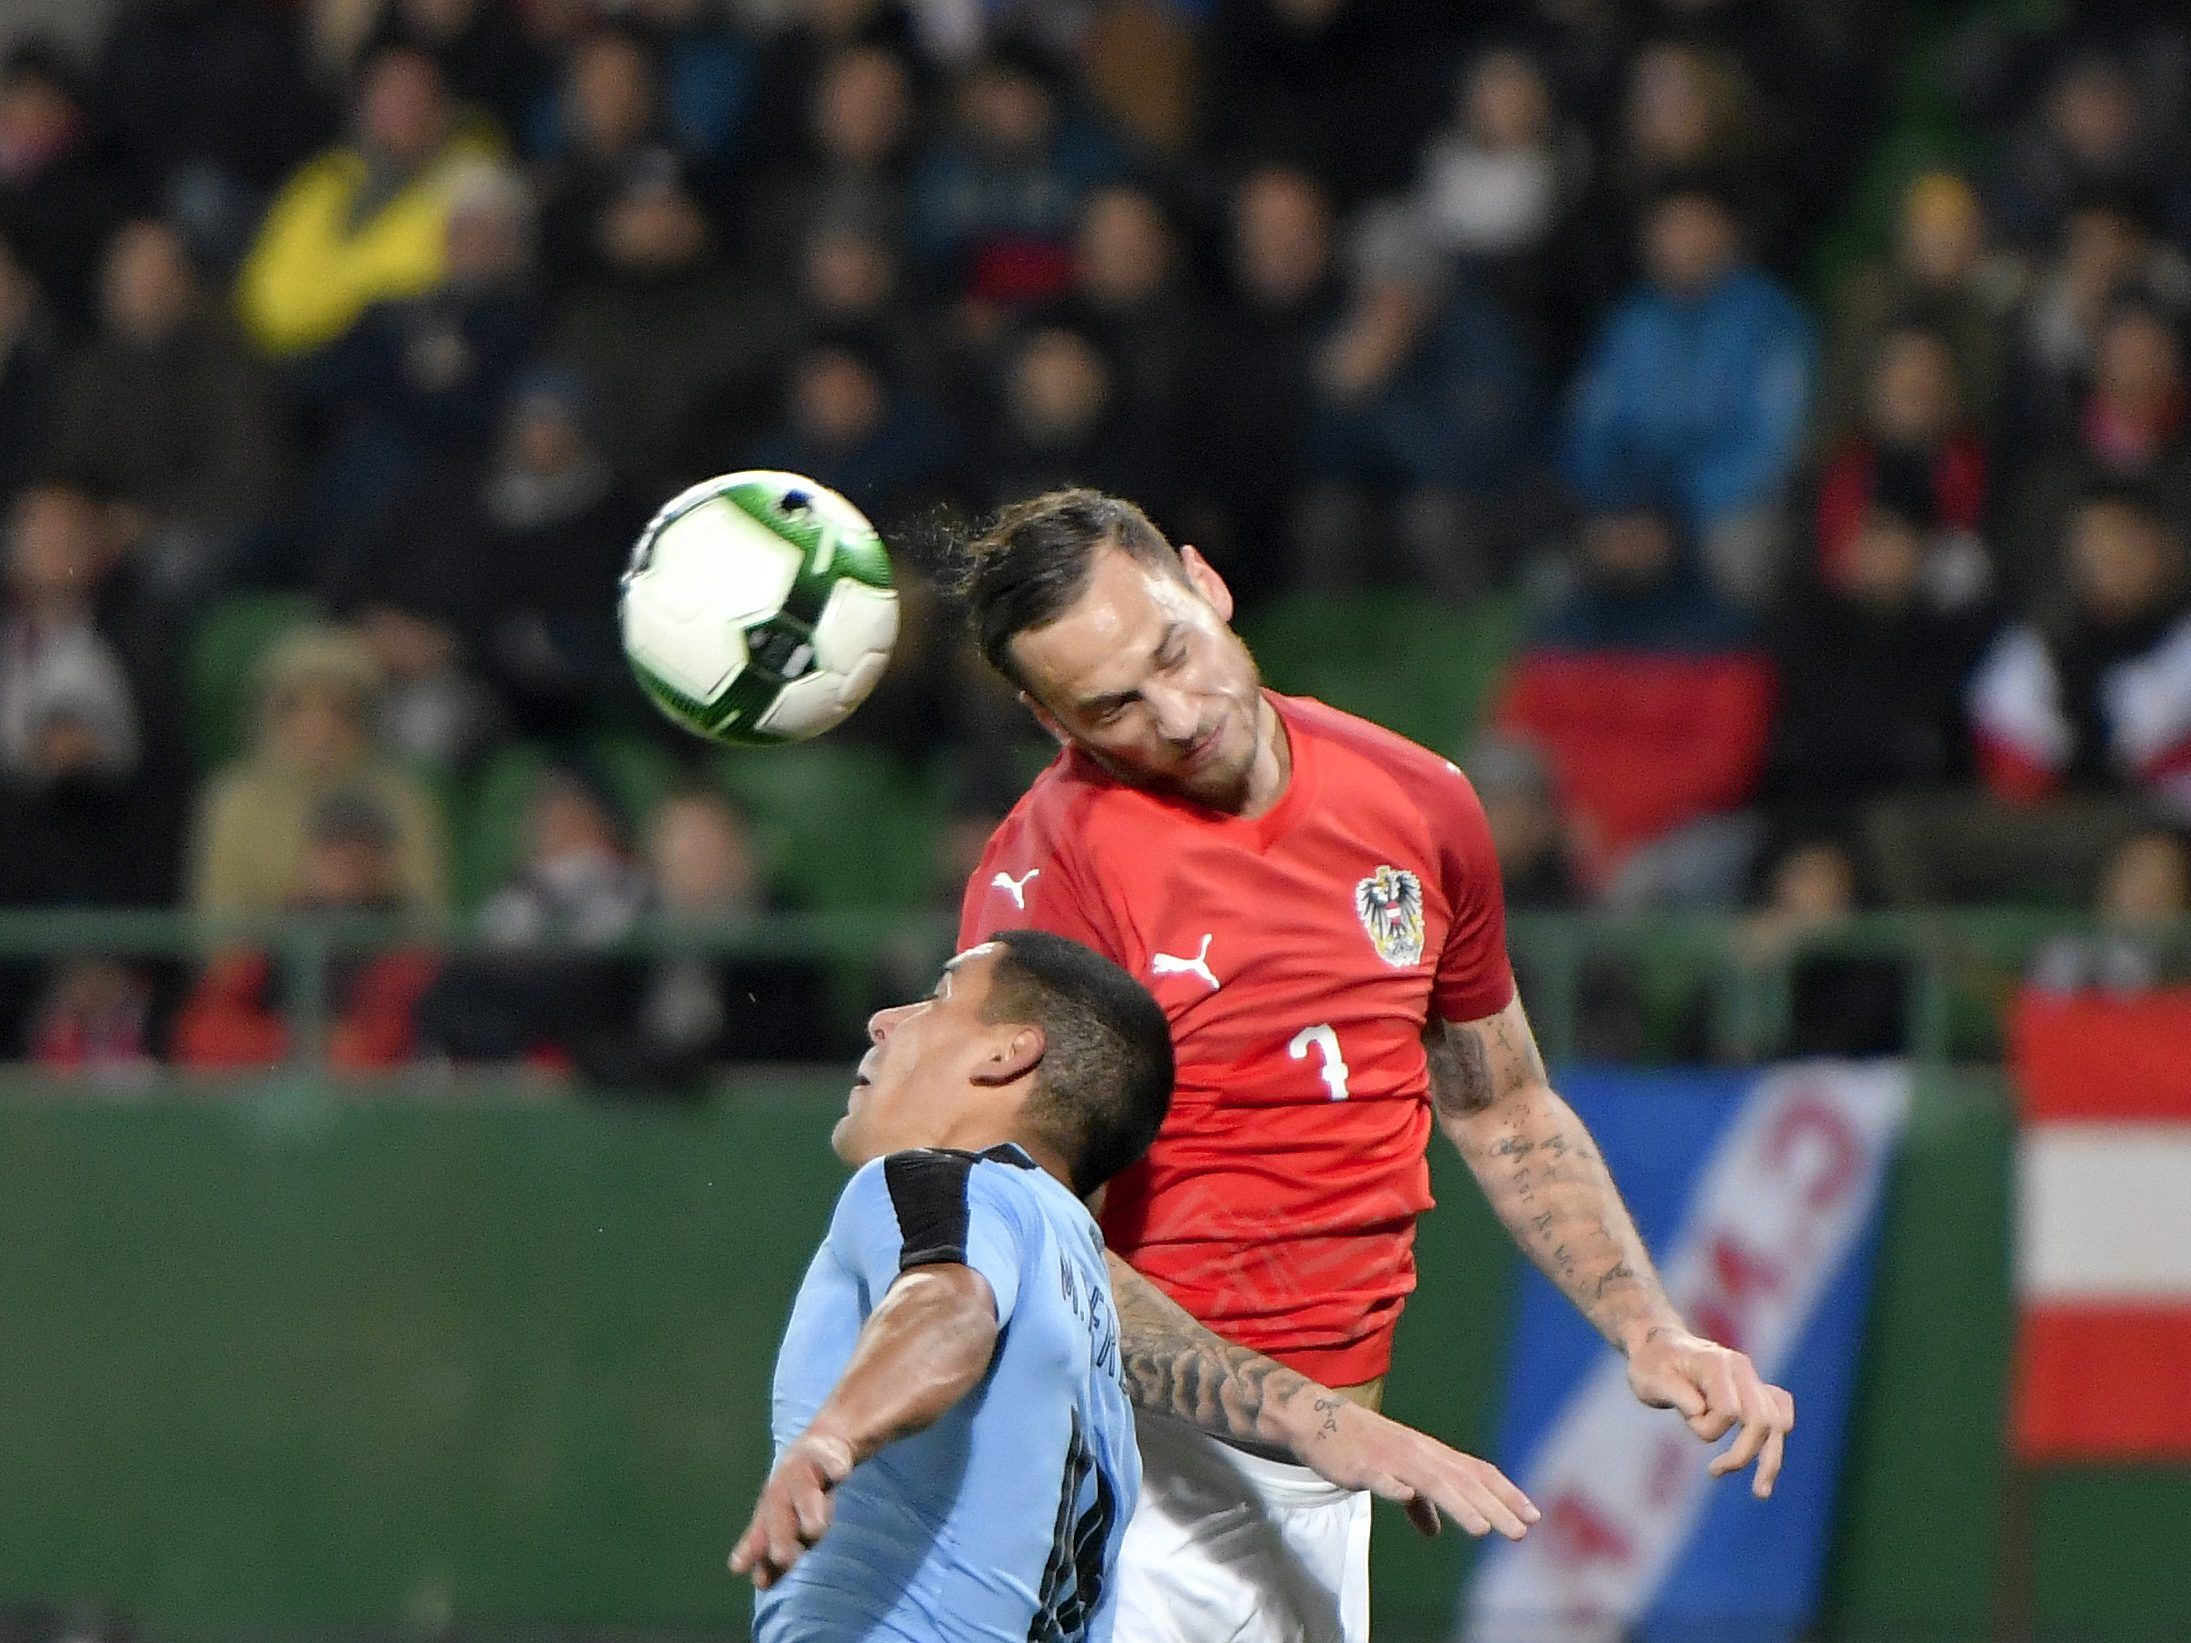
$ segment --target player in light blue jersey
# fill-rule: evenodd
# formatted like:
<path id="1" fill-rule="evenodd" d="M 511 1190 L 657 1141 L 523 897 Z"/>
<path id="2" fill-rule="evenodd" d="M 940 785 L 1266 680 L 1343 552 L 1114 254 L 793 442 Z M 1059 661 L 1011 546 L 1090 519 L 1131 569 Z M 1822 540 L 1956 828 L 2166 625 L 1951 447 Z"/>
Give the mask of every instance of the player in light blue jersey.
<path id="1" fill-rule="evenodd" d="M 772 1403 L 777 1462 L 730 1564 L 756 1581 L 755 1643 L 1107 1643 L 1117 1550 L 1139 1489 L 1139 1465 L 1101 1236 L 1083 1200 L 1145 1150 L 1168 1109 L 1174 1063 L 1164 1014 L 1132 976 L 1086 947 L 1050 934 L 1012 930 L 953 959 L 929 1000 L 879 1013 L 833 1146 L 855 1173 L 800 1289 L 778 1358 Z"/>

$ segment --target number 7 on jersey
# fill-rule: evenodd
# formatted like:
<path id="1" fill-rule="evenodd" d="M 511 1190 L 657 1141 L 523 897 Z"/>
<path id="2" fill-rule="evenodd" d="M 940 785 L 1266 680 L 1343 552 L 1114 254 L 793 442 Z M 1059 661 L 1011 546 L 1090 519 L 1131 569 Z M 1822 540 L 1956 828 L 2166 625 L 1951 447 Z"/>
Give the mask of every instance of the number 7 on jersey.
<path id="1" fill-rule="evenodd" d="M 1333 1101 L 1346 1100 L 1349 1094 L 1348 1083 L 1349 1068 L 1344 1058 L 1336 1032 L 1330 1024 L 1316 1024 L 1302 1029 L 1289 1041 L 1288 1052 L 1293 1060 L 1304 1060 L 1313 1046 L 1320 1060 L 1320 1075 Z"/>

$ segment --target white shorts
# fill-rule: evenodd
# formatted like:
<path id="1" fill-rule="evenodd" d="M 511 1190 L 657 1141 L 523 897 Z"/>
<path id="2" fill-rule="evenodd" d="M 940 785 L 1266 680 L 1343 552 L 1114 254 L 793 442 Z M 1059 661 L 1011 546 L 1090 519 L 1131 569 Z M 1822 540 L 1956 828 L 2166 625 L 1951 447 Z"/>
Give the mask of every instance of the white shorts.
<path id="1" fill-rule="evenodd" d="M 1302 1467 L 1247 1454 L 1174 1420 L 1136 1412 L 1143 1477 L 1139 1503 L 1124 1533 L 1118 1571 L 1115 1643 L 1369 1643 L 1369 1494 L 1339 1489 Z"/>

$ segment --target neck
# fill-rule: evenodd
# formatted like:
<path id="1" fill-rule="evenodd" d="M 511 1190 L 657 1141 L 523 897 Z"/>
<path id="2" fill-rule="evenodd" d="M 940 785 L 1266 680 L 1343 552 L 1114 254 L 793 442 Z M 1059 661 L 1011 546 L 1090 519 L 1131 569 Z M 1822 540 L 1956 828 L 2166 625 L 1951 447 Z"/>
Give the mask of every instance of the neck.
<path id="1" fill-rule="evenodd" d="M 1071 1161 L 1049 1141 L 1016 1128 L 996 1128 L 983 1125 L 973 1127 L 953 1137 L 945 1144 L 969 1152 L 981 1152 L 998 1145 L 1009 1144 L 1025 1152 L 1042 1169 L 1073 1191 L 1073 1173 Z"/>
<path id="2" fill-rule="evenodd" d="M 1258 745 L 1254 761 L 1250 768 L 1245 799 L 1238 812 L 1249 819 L 1259 817 L 1275 807 L 1286 791 L 1291 775 L 1291 753 L 1290 742 L 1282 717 L 1267 696 L 1258 693 Z"/>

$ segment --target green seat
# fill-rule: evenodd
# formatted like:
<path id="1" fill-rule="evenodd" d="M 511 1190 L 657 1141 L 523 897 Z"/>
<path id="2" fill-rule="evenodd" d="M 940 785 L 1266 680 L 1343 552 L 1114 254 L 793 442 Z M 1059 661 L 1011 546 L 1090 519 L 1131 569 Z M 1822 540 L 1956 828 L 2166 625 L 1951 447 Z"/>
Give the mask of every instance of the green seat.
<path id="1" fill-rule="evenodd" d="M 1435 750 L 1448 753 L 1467 744 L 1482 719 L 1492 685 L 1512 646 L 1517 605 L 1506 597 L 1480 600 L 1465 610 L 1452 610 L 1415 593 L 1377 591 L 1338 596 L 1295 594 L 1270 603 L 1244 627 L 1268 684 L 1283 692 L 1308 695 L 1378 723 Z"/>
<path id="2" fill-rule="evenodd" d="M 583 753 L 593 775 L 603 784 L 635 839 L 643 836 L 649 817 L 680 782 L 679 762 L 660 742 L 637 734 L 602 732 L 586 738 Z"/>
<path id="3" fill-rule="evenodd" d="M 510 743 L 495 750 L 472 776 L 452 811 L 451 900 L 460 911 L 474 909 L 514 875 L 525 857 L 525 816 L 539 781 L 554 763 L 547 751 L 530 743 Z"/>
<path id="4" fill-rule="evenodd" d="M 918 907 L 933 894 L 936 842 L 943 822 L 934 787 L 887 752 L 857 744 L 819 741 L 790 747 L 724 750 L 714 763 L 715 778 L 750 815 L 773 882 L 798 905 L 825 910 Z"/>
<path id="5" fill-rule="evenodd" d="M 186 676 L 188 734 L 191 754 L 200 769 L 211 770 L 242 753 L 250 740 L 254 674 L 263 653 L 283 634 L 316 618 L 315 602 L 300 594 L 239 594 L 224 599 L 199 619 L 189 643 Z"/>

